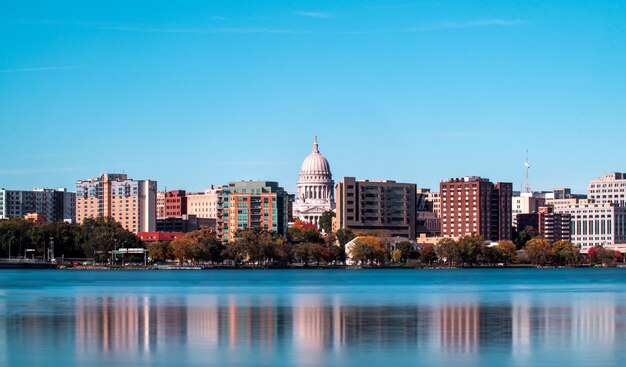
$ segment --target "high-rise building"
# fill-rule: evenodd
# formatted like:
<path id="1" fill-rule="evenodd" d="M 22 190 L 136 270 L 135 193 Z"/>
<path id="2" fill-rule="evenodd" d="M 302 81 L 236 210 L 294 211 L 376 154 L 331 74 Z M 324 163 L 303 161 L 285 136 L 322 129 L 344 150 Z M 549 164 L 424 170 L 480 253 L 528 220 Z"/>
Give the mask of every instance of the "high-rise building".
<path id="1" fill-rule="evenodd" d="M 314 137 L 312 152 L 306 157 L 302 164 L 299 179 L 297 185 L 297 193 L 295 202 L 293 205 L 293 218 L 301 220 L 319 226 L 319 221 L 322 214 L 327 211 L 334 210 L 335 206 L 332 175 L 329 164 L 326 158 L 320 153 L 318 148 L 317 137 Z"/>
<path id="2" fill-rule="evenodd" d="M 232 182 L 217 190 L 218 203 L 217 226 L 218 238 L 225 243 L 236 241 L 236 232 L 243 229 L 254 228 L 259 228 L 274 232 L 285 237 L 287 233 L 288 207 L 288 194 L 277 182 L 259 181 L 242 181 L 240 182 Z"/>
<path id="3" fill-rule="evenodd" d="M 461 178 L 455 178 L 443 181 L 440 185 L 441 215 L 441 234 L 445 237 L 456 237 L 471 234 L 479 235 L 490 241 L 507 240 L 512 239 L 512 216 L 511 212 L 512 194 L 512 183 L 492 183 L 487 179 L 474 176 L 469 176 Z"/>
<path id="4" fill-rule="evenodd" d="M 597 178 L 589 182 L 588 187 L 588 198 L 598 204 L 613 203 L 622 207 L 626 206 L 626 173 L 612 172 L 608 172 L 603 177 Z"/>
<path id="5" fill-rule="evenodd" d="M 622 243 L 626 243 L 626 208 L 613 203 L 596 203 L 586 200 L 577 204 L 565 205 L 555 209 L 558 213 L 570 215 L 571 219 L 571 234 L 572 242 L 583 250 L 596 246 L 602 246 Z"/>
<path id="6" fill-rule="evenodd" d="M 412 239 L 416 239 L 416 185 L 408 183 L 399 183 L 389 180 L 381 181 L 357 180 L 353 177 L 345 177 L 335 186 L 337 202 L 336 216 L 333 222 L 333 229 L 350 229 L 354 231 L 376 231 L 385 232 L 391 236 L 406 237 Z"/>
<path id="7" fill-rule="evenodd" d="M 186 193 L 187 207 L 187 214 L 191 215 L 195 215 L 199 218 L 212 218 L 216 219 L 218 215 L 218 191 L 222 188 L 218 187 L 216 190 L 212 185 L 211 188 L 202 192 Z"/>
<path id="8" fill-rule="evenodd" d="M 0 189 L 0 219 L 23 218 L 28 214 L 40 214 L 49 222 L 64 221 L 71 222 L 75 222 L 75 193 L 69 192 L 64 188 L 58 189 L 36 188 L 30 191 L 20 190 L 10 190 Z"/>
<path id="9" fill-rule="evenodd" d="M 120 223 L 122 227 L 135 233 L 155 231 L 156 227 L 156 202 L 157 182 L 149 180 L 138 180 L 128 179 L 127 174 L 112 174 L 104 173 L 100 177 L 83 180 L 78 180 L 76 186 L 76 214 L 77 222 L 81 223 L 87 218 L 110 217 Z"/>
<path id="10" fill-rule="evenodd" d="M 552 202 L 555 212 L 571 215 L 571 225 L 572 241 L 583 250 L 588 250 L 590 247 L 626 243 L 626 173 L 610 172 L 599 178 L 591 180 L 588 185 L 588 199 L 581 199 L 581 195 L 573 195 L 569 198 L 565 198 Z"/>

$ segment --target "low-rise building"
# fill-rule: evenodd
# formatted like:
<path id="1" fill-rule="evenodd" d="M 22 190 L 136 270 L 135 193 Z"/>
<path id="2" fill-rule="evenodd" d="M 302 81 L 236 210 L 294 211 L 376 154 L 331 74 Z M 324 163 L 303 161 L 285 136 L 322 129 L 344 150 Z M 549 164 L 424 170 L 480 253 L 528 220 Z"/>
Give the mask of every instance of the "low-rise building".
<path id="1" fill-rule="evenodd" d="M 159 232 L 189 232 L 197 230 L 203 227 L 209 228 L 213 230 L 217 229 L 216 218 L 199 218 L 195 215 L 181 215 L 183 216 L 176 217 L 158 218 L 156 221 L 156 230 Z"/>

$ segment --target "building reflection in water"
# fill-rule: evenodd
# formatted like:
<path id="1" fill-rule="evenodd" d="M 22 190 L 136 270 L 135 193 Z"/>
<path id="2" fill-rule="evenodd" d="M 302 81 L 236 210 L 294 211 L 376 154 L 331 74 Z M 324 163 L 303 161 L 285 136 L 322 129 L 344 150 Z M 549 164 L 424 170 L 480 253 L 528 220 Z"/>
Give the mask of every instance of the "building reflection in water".
<path id="1" fill-rule="evenodd" d="M 149 361 L 154 353 L 167 353 L 174 348 L 185 355 L 204 360 L 237 362 L 241 350 L 255 350 L 260 362 L 269 363 L 279 354 L 289 349 L 293 364 L 328 364 L 329 355 L 351 355 L 355 351 L 382 348 L 395 348 L 418 356 L 424 351 L 455 355 L 478 355 L 482 348 L 497 346 L 509 350 L 516 359 L 549 348 L 583 349 L 590 345 L 600 345 L 602 350 L 611 352 L 624 335 L 624 306 L 618 307 L 614 296 L 595 300 L 575 299 L 560 301 L 521 293 L 513 296 L 509 301 L 497 304 L 481 303 L 479 298 L 462 302 L 451 302 L 445 299 L 432 299 L 426 304 L 350 304 L 342 296 L 298 295 L 280 302 L 276 297 L 219 295 L 188 297 L 77 297 L 52 305 L 44 300 L 29 304 L 31 308 L 29 313 L 16 313 L 0 319 L 0 364 L 10 364 L 13 346 L 26 344 L 63 351 L 81 361 L 87 361 L 95 355 L 143 356 L 143 361 Z M 24 306 L 0 299 L 0 314 L 7 315 L 8 310 Z M 35 364 L 37 356 L 23 356 Z"/>

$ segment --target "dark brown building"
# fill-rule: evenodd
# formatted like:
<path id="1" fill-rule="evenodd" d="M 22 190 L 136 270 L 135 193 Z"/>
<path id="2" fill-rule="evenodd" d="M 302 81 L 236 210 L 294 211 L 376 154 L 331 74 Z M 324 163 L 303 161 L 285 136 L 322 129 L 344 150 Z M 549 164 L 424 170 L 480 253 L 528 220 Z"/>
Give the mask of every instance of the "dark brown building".
<path id="1" fill-rule="evenodd" d="M 187 214 L 187 203 L 186 194 L 185 190 L 174 190 L 172 191 L 167 191 L 165 194 L 164 213 L 166 218 L 176 217 L 180 217 Z"/>
<path id="2" fill-rule="evenodd" d="M 518 227 L 521 231 L 528 226 L 535 228 L 539 233 L 543 237 L 550 242 L 554 242 L 562 240 L 567 241 L 571 241 L 571 215 L 567 213 L 555 213 L 553 207 L 547 206 L 539 208 L 537 213 L 519 214 L 517 215 Z"/>
<path id="3" fill-rule="evenodd" d="M 398 236 L 416 239 L 416 184 L 398 183 L 394 181 L 379 181 L 357 180 L 353 177 L 345 177 L 335 186 L 336 192 L 336 217 L 333 223 L 334 230 L 348 228 L 354 231 L 377 231 L 386 232 L 391 236 Z"/>
<path id="4" fill-rule="evenodd" d="M 451 179 L 441 182 L 440 187 L 441 235 L 447 237 L 456 237 L 471 234 L 479 235 L 490 241 L 508 240 L 512 238 L 511 208 L 512 202 L 512 183 L 493 183 L 486 179 L 474 176 Z"/>

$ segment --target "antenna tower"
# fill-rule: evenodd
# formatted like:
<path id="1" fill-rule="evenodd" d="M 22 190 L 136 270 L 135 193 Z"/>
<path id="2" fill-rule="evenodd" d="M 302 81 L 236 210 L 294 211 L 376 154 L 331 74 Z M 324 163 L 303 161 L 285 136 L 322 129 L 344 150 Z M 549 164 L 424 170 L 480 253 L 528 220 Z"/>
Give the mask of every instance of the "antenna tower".
<path id="1" fill-rule="evenodd" d="M 526 149 L 526 158 L 524 166 L 525 166 L 526 179 L 525 183 L 524 190 L 526 193 L 531 193 L 531 189 L 529 185 L 529 172 L 530 166 L 528 158 L 528 149 Z"/>

